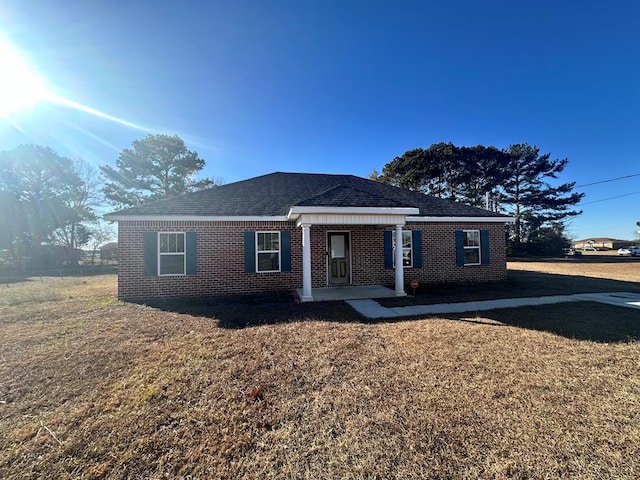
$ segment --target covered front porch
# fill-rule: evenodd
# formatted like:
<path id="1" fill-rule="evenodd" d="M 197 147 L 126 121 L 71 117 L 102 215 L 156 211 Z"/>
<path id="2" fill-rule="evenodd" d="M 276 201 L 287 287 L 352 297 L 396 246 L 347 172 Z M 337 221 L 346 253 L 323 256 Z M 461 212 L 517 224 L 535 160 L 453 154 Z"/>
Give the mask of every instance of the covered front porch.
<path id="1" fill-rule="evenodd" d="M 412 207 L 345 207 L 313 206 L 295 206 L 290 209 L 288 219 L 296 221 L 296 226 L 302 229 L 302 273 L 303 285 L 298 294 L 301 301 L 306 302 L 317 300 L 337 300 L 367 298 L 379 298 L 393 296 L 405 296 L 404 283 L 403 253 L 401 248 L 395 249 L 394 258 L 394 291 L 378 285 L 364 286 L 354 286 L 350 283 L 345 285 L 335 286 L 328 284 L 319 288 L 317 280 L 313 289 L 312 275 L 312 244 L 311 226 L 361 226 L 394 227 L 395 245 L 402 245 L 402 232 L 408 215 L 418 215 L 419 209 Z M 384 257 L 383 252 L 379 251 L 380 258 Z M 318 245 L 314 245 L 313 250 L 317 250 Z"/>

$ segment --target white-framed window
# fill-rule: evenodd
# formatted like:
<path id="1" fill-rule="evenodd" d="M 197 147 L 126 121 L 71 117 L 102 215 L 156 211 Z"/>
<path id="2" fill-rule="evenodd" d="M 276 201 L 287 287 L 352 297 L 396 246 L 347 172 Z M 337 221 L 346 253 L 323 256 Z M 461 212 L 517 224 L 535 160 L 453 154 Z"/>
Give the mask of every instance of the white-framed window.
<path id="1" fill-rule="evenodd" d="M 480 230 L 463 230 L 463 237 L 464 259 L 464 265 L 481 265 L 481 241 Z"/>
<path id="2" fill-rule="evenodd" d="M 280 231 L 271 231 L 269 232 L 256 232 L 256 272 L 277 272 L 281 271 L 281 246 Z"/>
<path id="3" fill-rule="evenodd" d="M 413 265 L 413 238 L 412 231 L 404 230 L 402 232 L 402 249 L 403 267 L 407 268 L 411 268 Z M 395 231 L 392 236 L 393 254 L 393 265 L 395 268 L 395 240 Z"/>
<path id="4" fill-rule="evenodd" d="M 186 275 L 185 232 L 160 232 L 158 235 L 158 271 L 160 276 L 167 275 Z"/>

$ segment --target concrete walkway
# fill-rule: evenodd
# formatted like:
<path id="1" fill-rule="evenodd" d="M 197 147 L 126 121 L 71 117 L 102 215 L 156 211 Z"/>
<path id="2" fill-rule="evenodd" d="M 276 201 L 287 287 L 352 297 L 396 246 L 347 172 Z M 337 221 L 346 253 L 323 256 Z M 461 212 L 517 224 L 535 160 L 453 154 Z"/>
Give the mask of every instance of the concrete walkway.
<path id="1" fill-rule="evenodd" d="M 390 318 L 408 316 L 471 312 L 536 305 L 543 305 L 567 302 L 586 301 L 593 301 L 618 306 L 640 309 L 640 294 L 623 292 L 610 292 L 606 293 L 592 293 L 568 295 L 505 299 L 470 302 L 427 305 L 415 305 L 403 307 L 384 307 L 374 300 L 369 299 L 347 300 L 347 303 L 367 318 Z M 640 311 L 637 317 L 640 321 Z"/>

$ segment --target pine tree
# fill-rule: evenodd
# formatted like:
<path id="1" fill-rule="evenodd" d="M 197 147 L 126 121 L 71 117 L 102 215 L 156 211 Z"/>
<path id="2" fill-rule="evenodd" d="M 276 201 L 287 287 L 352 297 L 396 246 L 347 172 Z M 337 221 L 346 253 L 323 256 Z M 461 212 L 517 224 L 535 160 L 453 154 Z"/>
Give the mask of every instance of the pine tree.
<path id="1" fill-rule="evenodd" d="M 134 141 L 131 148 L 124 149 L 120 154 L 115 168 L 107 165 L 100 168 L 107 181 L 103 190 L 107 199 L 117 207 L 122 208 L 138 205 L 150 201 L 167 198 L 214 185 L 211 179 L 196 180 L 196 175 L 205 167 L 205 161 L 194 151 L 188 150 L 183 141 L 178 135 L 149 135 L 141 140 Z"/>
<path id="2" fill-rule="evenodd" d="M 537 147 L 526 144 L 514 144 L 504 151 L 508 154 L 508 162 L 505 168 L 505 180 L 499 187 L 503 205 L 515 219 L 512 239 L 516 248 L 530 236 L 534 236 L 540 227 L 578 215 L 582 212 L 570 208 L 579 203 L 585 194 L 571 192 L 576 182 L 563 183 L 557 186 L 552 186 L 547 180 L 557 179 L 568 163 L 567 159 L 550 159 L 550 153 L 541 155 Z"/>

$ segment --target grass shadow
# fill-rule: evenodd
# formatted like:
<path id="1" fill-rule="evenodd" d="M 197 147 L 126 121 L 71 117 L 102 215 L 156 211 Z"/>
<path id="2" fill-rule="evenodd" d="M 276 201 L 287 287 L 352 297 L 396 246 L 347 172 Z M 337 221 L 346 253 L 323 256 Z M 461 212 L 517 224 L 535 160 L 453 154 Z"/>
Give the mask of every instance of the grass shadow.
<path id="1" fill-rule="evenodd" d="M 468 302 L 506 298 L 535 297 L 553 295 L 569 295 L 581 293 L 591 293 L 625 291 L 635 293 L 640 293 L 640 283 L 591 277 L 568 275 L 516 270 L 509 270 L 507 280 L 503 281 L 472 284 L 449 284 L 421 285 L 417 290 L 415 296 L 407 297 L 395 297 L 380 299 L 379 303 L 386 307 L 399 307 L 415 305 L 428 305 L 442 303 L 449 303 Z"/>
<path id="2" fill-rule="evenodd" d="M 162 310 L 215 319 L 221 328 L 238 329 L 273 324 L 303 321 L 352 322 L 367 322 L 365 318 L 343 301 L 295 303 L 293 292 L 278 291 L 268 293 L 201 298 L 188 298 L 159 300 L 155 299 L 140 302 L 148 306 Z"/>
<path id="3" fill-rule="evenodd" d="M 389 323 L 424 319 L 426 315 L 381 319 L 369 319 L 361 315 L 343 301 L 296 303 L 293 292 L 280 291 L 260 294 L 237 295 L 203 298 L 157 299 L 139 302 L 162 310 L 215 319 L 221 328 L 238 329 L 271 324 L 305 321 L 376 323 Z M 441 318 L 493 325 L 507 325 L 549 332 L 569 338 L 602 342 L 616 342 L 640 339 L 640 314 L 637 310 L 589 302 L 571 302 L 571 303 L 503 309 L 477 313 L 453 314 L 437 315 Z M 510 271 L 508 281 L 468 285 L 442 285 L 429 287 L 428 293 L 422 293 L 413 298 L 391 298 L 378 300 L 382 305 L 389 307 L 425 304 L 468 302 L 505 298 L 551 295 L 568 295 L 578 293 L 624 291 L 640 293 L 639 283 L 587 277 L 581 277 L 524 271 Z"/>
<path id="4" fill-rule="evenodd" d="M 492 310 L 473 313 L 426 315 L 380 319 L 369 319 L 361 315 L 343 301 L 317 302 L 296 304 L 292 296 L 284 291 L 271 294 L 250 295 L 237 298 L 181 299 L 144 302 L 148 306 L 163 310 L 216 320 L 219 327 L 227 329 L 240 329 L 273 324 L 309 321 L 318 321 L 342 323 L 362 323 L 371 324 L 405 322 L 427 319 L 433 317 L 490 327 L 507 326 L 552 333 L 566 338 L 605 343 L 640 341 L 640 312 L 635 309 L 620 307 L 593 302 L 575 302 Z"/>
<path id="5" fill-rule="evenodd" d="M 540 306 L 531 306 L 508 309 L 501 309 L 483 312 L 477 312 L 473 317 L 471 313 L 461 314 L 449 314 L 443 317 L 451 320 L 498 325 L 506 325 L 531 330 L 543 331 L 568 338 L 603 343 L 614 343 L 634 341 L 640 341 L 640 311 L 632 308 L 620 307 L 593 302 L 570 302 Z"/>

